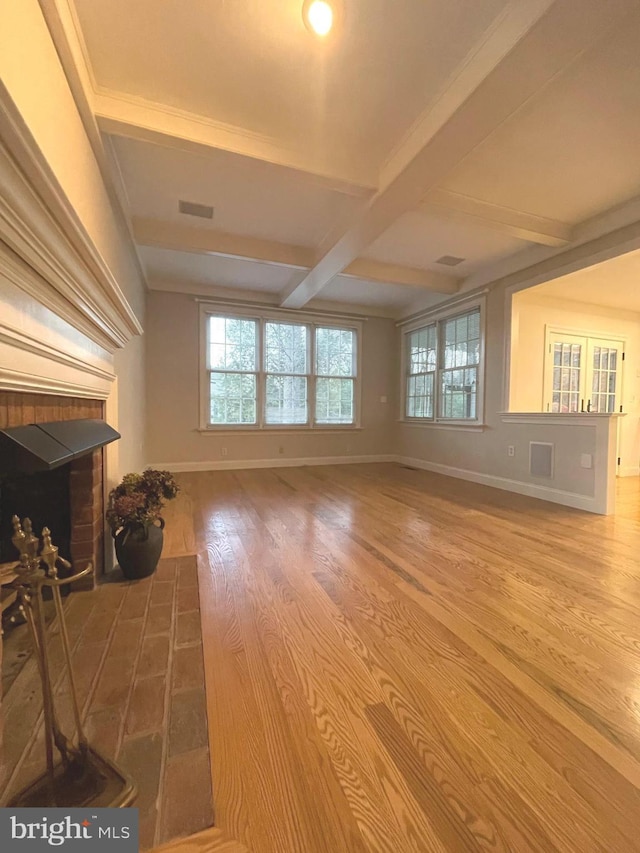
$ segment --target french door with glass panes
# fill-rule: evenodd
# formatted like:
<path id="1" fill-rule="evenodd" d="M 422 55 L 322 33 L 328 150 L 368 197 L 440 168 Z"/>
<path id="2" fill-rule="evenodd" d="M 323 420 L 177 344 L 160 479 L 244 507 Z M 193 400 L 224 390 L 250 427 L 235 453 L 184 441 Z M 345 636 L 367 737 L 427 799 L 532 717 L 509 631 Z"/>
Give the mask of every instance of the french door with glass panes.
<path id="1" fill-rule="evenodd" d="M 558 413 L 574 413 L 578 412 L 611 413 L 619 411 L 622 387 L 622 369 L 624 357 L 624 342 L 555 332 L 548 332 L 544 389 L 544 411 Z"/>

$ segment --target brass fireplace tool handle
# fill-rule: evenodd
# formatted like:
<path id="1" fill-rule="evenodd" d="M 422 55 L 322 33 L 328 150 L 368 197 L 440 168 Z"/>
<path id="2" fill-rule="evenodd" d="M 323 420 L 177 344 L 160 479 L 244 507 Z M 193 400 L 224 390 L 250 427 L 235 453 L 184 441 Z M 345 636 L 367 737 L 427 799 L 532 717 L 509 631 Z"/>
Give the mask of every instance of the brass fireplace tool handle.
<path id="1" fill-rule="evenodd" d="M 57 547 L 52 544 L 50 531 L 46 526 L 42 531 L 42 549 L 39 540 L 33 533 L 31 520 L 14 517 L 12 542 L 20 554 L 20 564 L 15 570 L 18 576 L 12 583 L 18 590 L 21 610 L 28 625 L 36 656 L 42 687 L 47 772 L 14 798 L 9 805 L 29 807 L 56 806 L 68 807 L 84 805 L 105 806 L 126 806 L 132 803 L 136 794 L 135 786 L 125 774 L 89 746 L 83 727 L 72 663 L 71 652 L 60 587 L 77 581 L 93 572 L 92 563 L 81 571 L 62 578 L 58 577 L 58 566 L 71 571 L 72 564 L 60 556 Z M 51 589 L 62 643 L 65 667 L 71 695 L 77 746 L 62 733 L 57 718 L 49 662 L 45 615 L 42 591 L 45 586 Z M 54 759 L 54 744 L 60 755 L 63 764 L 56 766 Z"/>

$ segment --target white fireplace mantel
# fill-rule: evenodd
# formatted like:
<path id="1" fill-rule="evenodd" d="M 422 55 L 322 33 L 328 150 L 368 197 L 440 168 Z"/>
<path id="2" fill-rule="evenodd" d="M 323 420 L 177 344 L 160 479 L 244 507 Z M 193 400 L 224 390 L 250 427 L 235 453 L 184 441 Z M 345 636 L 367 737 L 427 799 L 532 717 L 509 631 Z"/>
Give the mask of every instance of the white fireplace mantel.
<path id="1" fill-rule="evenodd" d="M 4 86 L 0 80 L 0 389 L 105 399 L 109 396 L 114 378 L 113 353 L 142 331 L 140 324 L 112 273 L 65 194 Z"/>

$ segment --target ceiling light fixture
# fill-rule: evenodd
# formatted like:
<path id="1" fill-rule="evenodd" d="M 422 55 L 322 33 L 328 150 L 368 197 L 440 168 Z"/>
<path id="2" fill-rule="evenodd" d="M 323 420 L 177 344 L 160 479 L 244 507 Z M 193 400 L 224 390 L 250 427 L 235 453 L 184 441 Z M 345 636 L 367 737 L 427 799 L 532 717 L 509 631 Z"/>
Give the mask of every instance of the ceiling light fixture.
<path id="1" fill-rule="evenodd" d="M 336 13 L 334 4 L 325 0 L 305 0 L 303 7 L 303 19 L 307 28 L 320 37 L 325 37 L 331 30 L 335 22 Z"/>

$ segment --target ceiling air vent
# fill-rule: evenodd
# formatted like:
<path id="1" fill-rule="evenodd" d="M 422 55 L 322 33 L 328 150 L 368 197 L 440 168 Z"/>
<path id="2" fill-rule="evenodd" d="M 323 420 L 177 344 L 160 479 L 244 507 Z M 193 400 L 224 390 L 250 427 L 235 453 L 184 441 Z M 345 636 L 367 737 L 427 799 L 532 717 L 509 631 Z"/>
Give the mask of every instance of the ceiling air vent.
<path id="1" fill-rule="evenodd" d="M 463 262 L 464 262 L 465 258 L 458 257 L 454 256 L 444 255 L 435 261 L 436 263 L 451 267 L 456 266 Z"/>
<path id="2" fill-rule="evenodd" d="M 186 214 L 192 216 L 208 219 L 213 219 L 214 208 L 211 206 L 180 200 L 179 200 L 178 205 L 180 213 Z"/>

